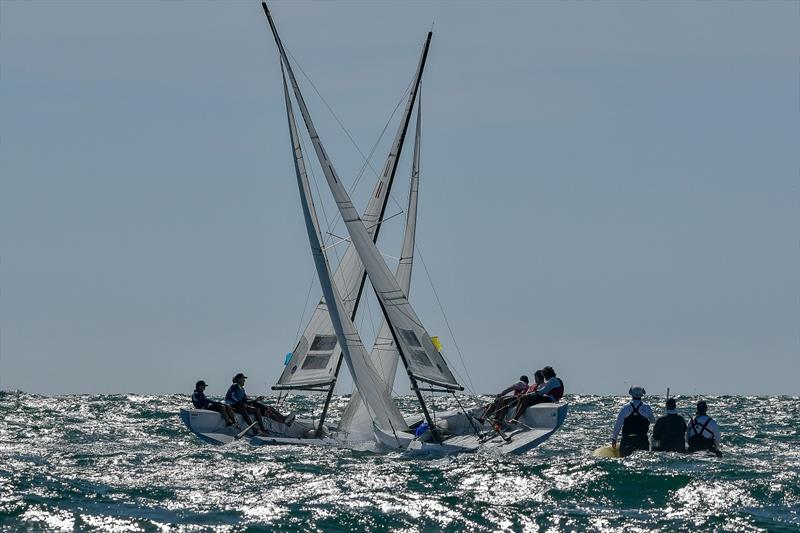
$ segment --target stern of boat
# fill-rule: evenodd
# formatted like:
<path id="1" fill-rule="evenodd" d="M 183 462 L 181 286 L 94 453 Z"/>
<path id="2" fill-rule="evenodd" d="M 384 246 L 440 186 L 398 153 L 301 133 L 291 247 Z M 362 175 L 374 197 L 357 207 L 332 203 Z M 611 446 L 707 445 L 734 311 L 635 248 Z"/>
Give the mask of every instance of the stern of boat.
<path id="1" fill-rule="evenodd" d="M 559 402 L 560 403 L 544 403 L 531 406 L 525 411 L 524 418 L 524 423 L 532 428 L 543 429 L 556 429 L 562 425 L 567 416 L 568 404 Z"/>

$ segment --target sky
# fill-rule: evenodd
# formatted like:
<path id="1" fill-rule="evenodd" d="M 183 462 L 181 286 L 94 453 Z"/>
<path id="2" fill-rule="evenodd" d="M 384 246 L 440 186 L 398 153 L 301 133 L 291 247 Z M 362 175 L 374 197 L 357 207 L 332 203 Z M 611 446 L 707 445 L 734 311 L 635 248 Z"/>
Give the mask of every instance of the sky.
<path id="1" fill-rule="evenodd" d="M 800 2 L 271 2 L 271 11 L 287 48 L 305 74 L 298 76 L 322 141 L 361 209 L 376 177 L 361 158 L 378 142 L 371 165 L 380 169 L 399 117 L 389 120 L 412 78 L 426 32 L 434 32 L 422 88 L 423 124 L 417 252 L 410 299 L 430 334 L 441 336 L 445 355 L 471 391 L 490 394 L 547 363 L 555 367 L 570 393 L 623 394 L 635 383 L 653 394 L 800 394 Z M 302 217 L 289 144 L 277 53 L 259 2 L 22 2 L 0 1 L 0 389 L 49 394 L 96 393 L 189 393 L 198 378 L 206 379 L 211 395 L 222 395 L 237 371 L 248 374 L 248 393 L 265 393 L 278 376 L 319 293 Z M 409 144 L 387 213 L 400 214 L 407 194 Z M 403 216 L 395 216 L 378 245 L 384 253 L 397 256 Z M 368 344 L 379 320 L 373 297 L 356 323 Z M 318 168 L 319 202 L 329 221 L 335 209 Z M 399 374 L 394 391 L 408 395 L 408 382 Z M 353 386 L 345 374 L 336 391 L 349 394 Z M 341 222 L 330 233 L 345 235 Z"/>

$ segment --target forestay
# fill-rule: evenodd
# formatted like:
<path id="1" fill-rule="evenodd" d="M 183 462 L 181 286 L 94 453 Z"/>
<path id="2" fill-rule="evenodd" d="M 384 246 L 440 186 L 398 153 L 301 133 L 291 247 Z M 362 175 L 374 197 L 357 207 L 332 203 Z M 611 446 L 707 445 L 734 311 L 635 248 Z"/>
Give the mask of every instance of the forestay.
<path id="1" fill-rule="evenodd" d="M 316 268 L 326 301 L 331 303 L 328 310 L 335 331 L 340 343 L 343 355 L 356 385 L 362 393 L 373 421 L 377 427 L 393 432 L 407 428 L 401 414 L 386 391 L 380 376 L 373 366 L 351 319 L 331 278 L 330 269 L 322 245 L 318 221 L 314 207 L 288 89 L 284 74 L 283 81 L 290 135 L 294 157 L 296 174 L 307 232 Z M 283 50 L 275 33 L 279 48 Z M 290 75 L 291 71 L 287 64 Z"/>
<path id="2" fill-rule="evenodd" d="M 296 389 L 322 387 L 333 384 L 336 380 L 336 371 L 339 364 L 340 352 L 334 329 L 330 319 L 327 305 L 323 296 L 319 302 L 280 377 L 272 389 Z M 363 215 L 369 237 L 376 242 L 392 186 L 428 52 L 431 37 L 429 33 L 422 51 L 403 115 L 387 158 Z M 355 319 L 355 311 L 363 291 L 366 273 L 356 250 L 351 242 L 347 248 L 333 276 L 334 283 L 338 289 L 347 312 L 351 319 Z"/>
<path id="3" fill-rule="evenodd" d="M 402 289 L 409 296 L 414 254 L 418 191 L 421 126 L 421 95 L 417 110 L 417 116 L 409 196 L 405 230 L 399 263 L 395 273 L 395 278 Z M 374 366 L 381 375 L 387 387 L 387 393 L 391 393 L 398 365 L 399 355 L 388 324 L 384 318 L 373 346 L 370 356 Z M 357 389 L 355 390 L 338 426 L 340 431 L 363 432 L 371 429 L 369 414 Z"/>

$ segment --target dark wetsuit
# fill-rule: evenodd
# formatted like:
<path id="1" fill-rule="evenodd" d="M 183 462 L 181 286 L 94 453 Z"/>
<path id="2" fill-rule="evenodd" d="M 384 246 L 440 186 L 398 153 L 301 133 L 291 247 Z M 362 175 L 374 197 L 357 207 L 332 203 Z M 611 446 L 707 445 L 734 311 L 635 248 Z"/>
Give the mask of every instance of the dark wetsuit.
<path id="1" fill-rule="evenodd" d="M 195 408 L 198 409 L 212 410 L 214 411 L 221 412 L 223 405 L 222 403 L 210 400 L 205 396 L 204 392 L 197 390 L 195 390 L 192 395 L 192 402 Z"/>
<path id="2" fill-rule="evenodd" d="M 192 403 L 196 409 L 211 410 L 220 413 L 224 415 L 224 406 L 222 403 L 210 400 L 205 395 L 203 391 L 195 390 L 192 395 Z"/>
<path id="3" fill-rule="evenodd" d="M 658 442 L 658 446 L 653 448 L 654 451 L 662 451 L 685 452 L 685 436 L 687 425 L 683 417 L 675 413 L 669 413 L 656 421 L 653 432 L 653 439 Z"/>
<path id="4" fill-rule="evenodd" d="M 698 422 L 697 417 L 692 418 L 690 422 L 692 433 L 687 439 L 688 445 L 688 451 L 691 453 L 699 451 L 710 451 L 714 453 L 718 456 L 722 455 L 716 445 L 714 433 L 707 427 L 714 420 L 706 415 L 700 415 L 708 417 L 703 423 Z"/>
<path id="5" fill-rule="evenodd" d="M 202 391 L 195 390 L 192 395 L 192 403 L 196 409 L 205 409 L 212 403 L 205 395 Z"/>
<path id="6" fill-rule="evenodd" d="M 639 405 L 634 405 L 631 413 L 624 420 L 621 437 L 620 450 L 620 457 L 628 456 L 636 450 L 649 450 L 648 433 L 650 422 L 646 417 L 639 413 L 639 409 L 644 404 L 640 403 Z"/>
<path id="7" fill-rule="evenodd" d="M 246 416 L 248 412 L 254 415 L 257 410 L 261 414 L 285 424 L 286 417 L 272 407 L 251 399 L 246 394 L 244 388 L 235 383 L 229 387 L 226 397 L 225 402 L 238 412 Z"/>

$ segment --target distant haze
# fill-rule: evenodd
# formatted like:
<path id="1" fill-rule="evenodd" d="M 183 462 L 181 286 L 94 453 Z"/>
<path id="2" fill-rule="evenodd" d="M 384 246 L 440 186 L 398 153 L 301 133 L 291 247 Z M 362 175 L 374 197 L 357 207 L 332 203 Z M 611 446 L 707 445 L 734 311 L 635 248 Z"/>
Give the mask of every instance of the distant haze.
<path id="1" fill-rule="evenodd" d="M 570 392 L 622 394 L 634 383 L 660 395 L 668 385 L 675 394 L 800 394 L 800 3 L 794 2 L 484 2 L 272 2 L 271 9 L 287 47 L 365 154 L 369 153 L 411 80 L 426 31 L 434 33 L 423 84 L 423 139 L 417 244 L 456 339 L 452 339 L 418 256 L 410 298 L 431 334 L 440 336 L 449 361 L 475 392 L 491 393 L 546 364 L 554 365 Z M 238 370 L 249 375 L 248 392 L 264 393 L 275 380 L 320 294 L 303 225 L 290 150 L 276 48 L 258 2 L 0 2 L 0 389 L 44 393 L 189 392 L 201 377 L 220 395 Z M 303 75 L 299 78 L 324 143 L 346 185 L 354 184 L 364 161 Z M 386 216 L 401 212 L 407 192 L 411 134 Z M 397 256 L 403 216 L 392 218 L 378 246 L 389 256 Z M 356 322 L 369 344 L 381 319 L 373 298 Z M 356 205 L 362 209 L 376 176 L 368 168 L 354 190 Z M 371 160 L 380 170 L 396 126 L 396 113 Z M 331 221 L 335 210 L 318 166 L 319 206 Z M 407 395 L 409 384 L 401 372 L 394 390 Z M 344 375 L 338 392 L 350 393 L 351 381 Z M 330 233 L 343 238 L 347 233 L 340 222 Z"/>

